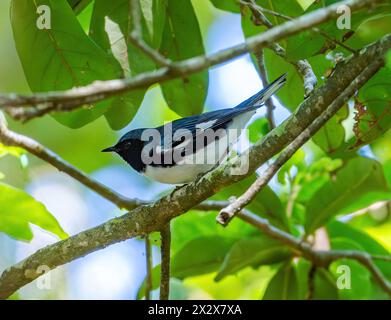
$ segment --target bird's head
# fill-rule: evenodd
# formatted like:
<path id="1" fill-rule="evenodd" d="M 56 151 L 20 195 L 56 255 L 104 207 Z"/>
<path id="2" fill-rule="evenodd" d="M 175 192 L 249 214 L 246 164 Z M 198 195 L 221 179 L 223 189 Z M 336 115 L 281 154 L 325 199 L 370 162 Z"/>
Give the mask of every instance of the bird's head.
<path id="1" fill-rule="evenodd" d="M 141 141 L 141 137 L 143 130 L 144 129 L 136 129 L 131 131 L 130 131 L 121 137 L 119 141 L 115 145 L 102 150 L 102 152 L 114 152 L 122 156 L 126 156 L 130 153 L 138 151 L 142 148 L 144 144 L 142 140 Z"/>

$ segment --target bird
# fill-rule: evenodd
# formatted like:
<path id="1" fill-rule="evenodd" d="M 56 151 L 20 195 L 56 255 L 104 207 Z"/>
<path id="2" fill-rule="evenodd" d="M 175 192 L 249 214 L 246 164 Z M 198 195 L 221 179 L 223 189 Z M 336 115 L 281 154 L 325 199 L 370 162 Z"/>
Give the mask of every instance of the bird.
<path id="1" fill-rule="evenodd" d="M 115 145 L 102 150 L 102 152 L 113 152 L 117 154 L 139 173 L 153 180 L 167 184 L 181 185 L 192 182 L 221 164 L 227 157 L 233 146 L 237 141 L 249 121 L 260 107 L 276 92 L 286 83 L 286 75 L 285 73 L 263 89 L 238 105 L 232 108 L 221 109 L 178 119 L 155 128 L 140 128 L 132 130 L 123 135 Z"/>

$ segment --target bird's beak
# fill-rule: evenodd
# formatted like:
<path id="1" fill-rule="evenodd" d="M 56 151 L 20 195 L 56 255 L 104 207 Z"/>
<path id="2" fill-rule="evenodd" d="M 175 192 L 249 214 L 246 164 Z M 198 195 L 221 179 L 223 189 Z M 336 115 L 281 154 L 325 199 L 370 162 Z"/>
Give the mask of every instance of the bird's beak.
<path id="1" fill-rule="evenodd" d="M 114 147 L 110 147 L 102 150 L 101 152 L 116 152 L 116 148 L 113 146 Z"/>

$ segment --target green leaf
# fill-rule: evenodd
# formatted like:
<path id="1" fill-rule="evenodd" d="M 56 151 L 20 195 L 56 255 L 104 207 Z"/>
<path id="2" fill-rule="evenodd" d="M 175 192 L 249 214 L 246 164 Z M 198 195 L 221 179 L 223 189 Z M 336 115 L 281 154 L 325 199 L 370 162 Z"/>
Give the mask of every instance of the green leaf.
<path id="1" fill-rule="evenodd" d="M 192 276 L 204 274 L 216 271 L 220 266 L 223 261 L 225 256 L 236 240 L 237 239 L 217 236 L 210 236 L 208 237 L 202 237 L 191 240 L 186 244 L 173 256 L 171 270 L 172 276 L 181 279 Z"/>
<path id="2" fill-rule="evenodd" d="M 121 70 L 117 62 L 108 55 L 85 34 L 76 17 L 66 0 L 12 0 L 11 5 L 11 20 L 16 46 L 29 86 L 33 92 L 43 92 L 57 90 L 64 90 L 89 84 L 96 80 L 107 80 L 120 77 Z M 55 119 L 72 128 L 78 128 L 94 120 L 106 112 L 110 105 L 110 101 L 104 101 L 88 108 L 80 109 L 69 113 L 55 114 Z M 50 9 L 50 29 L 39 29 L 36 25 L 38 17 L 37 7 L 41 5 L 48 5 Z"/>
<path id="3" fill-rule="evenodd" d="M 377 40 L 390 33 L 391 33 L 391 3 L 387 4 L 380 6 L 373 12 L 369 16 L 365 13 L 355 15 L 356 17 L 355 26 L 356 24 L 355 32 L 346 42 L 347 45 L 354 48 L 362 48 L 371 43 Z M 354 22 L 354 15 L 353 20 Z"/>
<path id="4" fill-rule="evenodd" d="M 389 50 L 386 56 L 386 64 L 389 70 L 391 70 L 391 50 Z"/>
<path id="5" fill-rule="evenodd" d="M 236 13 L 240 13 L 240 9 L 239 2 L 238 0 L 211 0 L 211 1 L 214 6 L 215 7 L 222 10 L 231 12 Z"/>
<path id="6" fill-rule="evenodd" d="M 19 158 L 24 154 L 26 153 L 25 150 L 18 147 L 6 146 L 1 143 L 0 144 L 0 158 L 5 156 L 7 155 L 11 155 L 17 158 Z"/>
<path id="7" fill-rule="evenodd" d="M 323 37 L 318 33 L 311 31 L 305 31 L 299 34 L 288 38 L 287 43 L 286 51 L 287 57 L 290 61 L 296 61 L 308 58 L 314 55 L 319 52 L 322 48 L 325 42 Z"/>
<path id="8" fill-rule="evenodd" d="M 327 230 L 330 238 L 344 238 L 353 239 L 355 243 L 361 247 L 370 254 L 377 255 L 383 255 L 385 256 L 390 255 L 390 252 L 368 234 L 357 229 L 345 223 L 337 221 L 332 221 L 327 224 Z M 375 263 L 382 272 L 389 279 L 391 279 L 391 266 L 389 262 L 377 260 Z"/>
<path id="9" fill-rule="evenodd" d="M 350 212 L 346 209 L 359 198 L 364 196 L 369 193 L 376 192 L 387 192 L 389 191 L 386 183 L 381 165 L 375 160 L 364 158 L 354 158 L 347 163 L 346 166 L 338 171 L 335 178 L 329 181 L 312 196 L 308 203 L 307 208 L 306 223 L 305 228 L 308 235 L 323 225 L 330 219 L 339 214 Z M 372 203 L 361 203 L 361 205 L 367 206 Z"/>
<path id="10" fill-rule="evenodd" d="M 287 259 L 291 256 L 290 249 L 281 243 L 264 235 L 258 237 L 243 239 L 236 242 L 232 247 L 225 257 L 223 264 L 222 264 L 218 273 L 215 278 L 216 281 L 220 281 L 227 276 L 235 273 L 244 268 L 249 266 L 256 267 L 263 265 L 278 263 Z"/>
<path id="11" fill-rule="evenodd" d="M 78 14 L 82 12 L 93 0 L 67 0 L 69 4 L 75 13 Z"/>
<path id="12" fill-rule="evenodd" d="M 197 19 L 191 1 L 175 0 L 168 0 L 167 15 L 160 52 L 165 56 L 174 61 L 178 61 L 205 54 L 200 30 Z M 202 112 L 207 93 L 208 83 L 208 71 L 206 70 L 199 73 L 187 76 L 183 78 L 169 81 L 161 84 L 164 97 L 169 107 L 178 114 L 182 116 L 188 116 L 198 114 Z"/>
<path id="13" fill-rule="evenodd" d="M 294 66 L 293 66 L 285 60 L 277 55 L 269 49 L 264 49 L 264 59 L 269 81 L 276 78 L 283 73 L 287 73 L 287 82 L 276 94 L 285 107 L 286 107 L 290 110 L 295 110 L 299 105 L 302 101 L 304 96 L 304 90 L 302 81 Z"/>
<path id="14" fill-rule="evenodd" d="M 249 138 L 250 142 L 254 144 L 267 134 L 269 131 L 269 127 L 268 120 L 265 118 L 260 118 L 258 119 L 257 119 L 248 126 Z"/>
<path id="15" fill-rule="evenodd" d="M 297 0 L 297 1 L 303 9 L 304 10 L 305 10 L 313 4 L 316 0 Z"/>
<path id="16" fill-rule="evenodd" d="M 265 300 L 294 300 L 298 299 L 299 295 L 298 280 L 296 270 L 290 261 L 289 263 L 282 266 L 271 280 L 266 290 L 262 299 Z"/>
<path id="17" fill-rule="evenodd" d="M 342 123 L 349 115 L 349 111 L 347 105 L 337 112 L 338 113 L 334 116 L 314 135 L 313 140 L 321 149 L 327 153 L 331 153 L 336 150 L 344 143 L 345 139 L 345 130 Z"/>
<path id="18" fill-rule="evenodd" d="M 327 270 L 323 268 L 317 268 L 313 276 L 313 287 L 312 298 L 315 300 L 334 300 L 338 299 L 338 290 L 336 286 L 336 281 L 331 273 Z M 311 263 L 303 258 L 299 258 L 297 265 L 297 272 L 299 287 L 299 299 L 307 299 L 309 295 L 309 274 L 311 267 Z"/>
<path id="19" fill-rule="evenodd" d="M 45 207 L 43 204 L 37 201 L 27 193 L 23 191 L 2 183 L 0 183 L 0 231 L 5 233 L 18 240 L 23 240 L 30 241 L 33 236 L 31 229 L 29 225 L 30 223 L 38 226 L 45 230 L 54 233 L 62 239 L 68 237 L 57 221 Z"/>
<path id="20" fill-rule="evenodd" d="M 314 285 L 313 300 L 338 300 L 338 290 L 336 285 L 336 281 L 332 274 L 327 270 L 323 268 L 317 268 L 314 277 Z"/>
<path id="21" fill-rule="evenodd" d="M 239 219 L 233 219 L 227 227 L 223 228 L 218 224 L 216 222 L 216 216 L 210 212 L 204 212 L 192 210 L 185 215 L 181 215 L 172 221 L 171 251 L 174 255 L 190 241 L 199 238 L 214 236 L 240 239 L 249 236 L 255 232 L 257 232 L 253 227 Z"/>
<path id="22" fill-rule="evenodd" d="M 337 283 L 339 298 L 344 300 L 349 299 L 369 299 L 372 291 L 372 281 L 370 272 L 363 266 L 356 261 L 344 259 L 335 261 L 330 267 L 330 270 L 334 275 L 337 280 Z M 331 249 L 336 250 L 347 250 L 364 251 L 364 249 L 352 239 L 346 238 L 331 238 Z"/>
<path id="23" fill-rule="evenodd" d="M 287 231 L 289 230 L 289 224 L 286 213 L 278 196 L 270 187 L 266 186 L 253 200 L 246 208 L 255 214 L 268 219 L 274 225 Z M 248 178 L 223 189 L 211 198 L 213 200 L 228 200 L 232 197 L 238 197 L 254 183 L 256 178 L 254 175 Z"/>
<path id="24" fill-rule="evenodd" d="M 129 0 L 117 0 L 115 7 L 110 1 L 102 0 L 96 0 L 94 6 L 90 29 L 90 35 L 102 48 L 118 61 L 122 69 L 122 75 L 127 77 L 134 76 L 140 73 L 156 69 L 155 63 L 139 49 L 132 44 L 127 35 L 133 30 L 133 23 L 132 14 L 129 14 Z M 156 49 L 159 47 L 162 35 L 164 22 L 166 0 L 141 0 L 142 22 L 142 33 L 144 41 L 152 47 Z M 135 90 L 123 95 L 114 98 L 111 107 L 105 115 L 106 118 L 112 128 L 116 130 L 120 129 L 128 124 L 133 118 L 137 112 L 143 100 L 147 88 Z M 156 15 L 151 15 L 151 11 L 155 11 Z"/>
<path id="25" fill-rule="evenodd" d="M 387 68 L 383 68 L 375 75 L 360 89 L 358 99 L 356 99 L 355 104 L 356 113 L 354 130 L 355 136 L 355 142 L 354 147 L 358 147 L 362 145 L 370 143 L 382 135 L 391 128 L 391 108 L 390 104 L 391 98 L 391 94 L 389 89 L 391 85 L 391 71 Z"/>
<path id="26" fill-rule="evenodd" d="M 305 169 L 306 165 L 305 160 L 305 153 L 303 149 L 299 149 L 283 166 L 278 172 L 278 180 L 281 184 L 285 185 L 286 183 L 286 178 L 289 178 L 291 174 L 291 169 L 294 167 L 298 169 L 299 170 Z"/>

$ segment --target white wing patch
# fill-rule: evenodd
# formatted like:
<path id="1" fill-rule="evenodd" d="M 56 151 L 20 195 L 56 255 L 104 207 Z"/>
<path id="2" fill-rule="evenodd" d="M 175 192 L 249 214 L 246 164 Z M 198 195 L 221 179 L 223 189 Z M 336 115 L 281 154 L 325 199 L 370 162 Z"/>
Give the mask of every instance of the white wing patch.
<path id="1" fill-rule="evenodd" d="M 215 120 L 212 120 L 205 122 L 200 123 L 196 125 L 196 129 L 206 130 L 207 129 L 211 128 L 216 123 L 218 119 L 213 119 Z"/>

